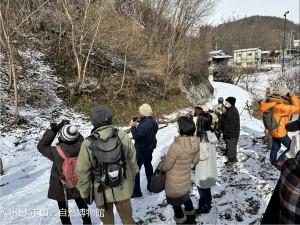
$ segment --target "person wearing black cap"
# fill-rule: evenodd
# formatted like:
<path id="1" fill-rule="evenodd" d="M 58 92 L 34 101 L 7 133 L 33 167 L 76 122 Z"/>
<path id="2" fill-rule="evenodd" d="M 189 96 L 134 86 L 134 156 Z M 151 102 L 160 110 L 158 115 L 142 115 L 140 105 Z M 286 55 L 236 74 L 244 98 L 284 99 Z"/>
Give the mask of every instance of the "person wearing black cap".
<path id="1" fill-rule="evenodd" d="M 62 172 L 62 167 L 64 162 L 64 158 L 59 152 L 58 147 L 50 146 L 58 133 L 58 137 L 60 149 L 66 157 L 71 158 L 77 157 L 79 153 L 81 144 L 84 139 L 82 135 L 78 131 L 77 127 L 69 124 L 70 121 L 64 120 L 60 123 L 51 123 L 50 125 L 51 129 L 47 129 L 43 135 L 37 146 L 38 151 L 43 155 L 53 162 L 51 171 L 48 194 L 48 198 L 52 199 L 57 201 L 60 212 L 60 217 L 62 224 L 71 224 L 68 209 L 68 199 L 74 199 L 82 215 L 83 224 L 92 224 L 89 214 L 87 213 L 88 207 L 87 205 L 81 197 L 79 192 L 76 187 L 74 188 L 68 188 L 64 186 L 60 179 Z"/>
<path id="2" fill-rule="evenodd" d="M 226 110 L 225 113 L 222 114 L 221 123 L 220 125 L 226 145 L 226 149 L 225 154 L 228 158 L 228 162 L 225 162 L 225 165 L 229 166 L 233 166 L 234 163 L 237 162 L 237 145 L 240 132 L 240 120 L 239 113 L 236 107 L 235 108 L 236 99 L 233 97 L 229 97 L 225 100 L 225 104 L 224 106 Z"/>
<path id="3" fill-rule="evenodd" d="M 123 146 L 124 153 L 126 162 L 124 179 L 118 186 L 99 189 L 100 183 L 94 181 L 93 167 L 92 160 L 94 163 L 96 158 L 89 147 L 91 143 L 91 138 L 86 138 L 82 143 L 76 166 L 76 171 L 78 175 L 78 180 L 77 187 L 80 192 L 81 197 L 85 199 L 89 199 L 91 191 L 97 208 L 101 210 L 104 210 L 103 217 L 100 218 L 104 225 L 109 224 L 115 224 L 113 206 L 115 206 L 123 224 L 135 224 L 132 215 L 131 197 L 133 192 L 134 184 L 134 178 L 139 170 L 136 160 L 136 153 L 135 148 L 129 136 L 122 129 L 118 129 L 117 135 Z M 107 141 L 111 135 L 114 128 L 112 124 L 113 115 L 112 110 L 104 106 L 96 106 L 90 109 L 90 115 L 93 128 L 90 135 Z M 105 177 L 103 173 L 101 179 Z"/>

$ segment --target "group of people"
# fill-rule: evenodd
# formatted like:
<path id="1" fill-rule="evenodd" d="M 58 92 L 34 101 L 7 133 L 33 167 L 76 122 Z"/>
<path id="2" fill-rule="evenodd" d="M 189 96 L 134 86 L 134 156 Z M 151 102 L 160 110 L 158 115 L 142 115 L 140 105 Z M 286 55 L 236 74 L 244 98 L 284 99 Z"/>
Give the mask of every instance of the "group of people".
<path id="1" fill-rule="evenodd" d="M 60 217 L 62 224 L 71 224 L 68 209 L 68 199 L 74 199 L 82 215 L 83 224 L 91 224 L 90 216 L 83 210 L 88 210 L 87 203 L 91 203 L 91 198 L 95 203 L 97 207 L 105 212 L 101 218 L 103 224 L 114 224 L 113 204 L 115 205 L 123 224 L 135 224 L 132 214 L 131 198 L 137 198 L 143 196 L 140 184 L 140 176 L 139 172 L 144 164 L 147 181 L 147 190 L 150 191 L 149 186 L 153 172 L 152 155 L 157 143 L 156 136 L 158 129 L 158 125 L 152 114 L 152 109 L 150 105 L 144 104 L 139 107 L 138 118 L 131 119 L 129 123 L 134 145 L 128 134 L 123 129 L 118 129 L 117 135 L 123 147 L 125 161 L 122 169 L 125 177 L 119 185 L 108 188 L 101 188 L 102 181 L 96 182 L 94 178 L 95 153 L 91 148 L 92 142 L 90 136 L 108 140 L 116 128 L 112 125 L 113 117 L 112 109 L 102 106 L 96 106 L 90 109 L 90 116 L 93 127 L 89 137 L 84 139 L 75 126 L 64 120 L 60 124 L 52 123 L 39 142 L 37 147 L 40 152 L 53 162 L 50 179 L 50 185 L 48 193 L 48 198 L 56 200 L 60 211 L 66 210 L 67 213 L 61 213 Z M 212 207 L 211 187 L 215 186 L 217 179 L 216 145 L 222 134 L 226 144 L 225 154 L 229 160 L 224 165 L 231 167 L 237 162 L 237 145 L 240 132 L 240 123 L 239 112 L 235 106 L 236 100 L 233 96 L 225 99 L 220 97 L 217 104 L 211 111 L 208 106 L 196 106 L 193 110 L 191 115 L 180 117 L 177 121 L 177 129 L 178 135 L 174 140 L 161 164 L 161 170 L 166 173 L 165 191 L 167 202 L 174 208 L 174 219 L 177 224 L 195 224 L 196 214 L 208 213 Z M 273 155 L 279 151 L 280 143 L 287 144 L 288 137 L 284 131 L 289 119 L 282 115 L 283 111 L 288 115 L 296 112 L 295 107 L 299 107 L 299 101 L 296 96 L 289 92 L 281 101 L 269 99 L 277 103 L 273 104 L 275 117 L 280 112 L 281 123 L 278 129 L 281 132 L 274 132 L 273 145 L 270 159 L 272 163 L 277 162 Z M 76 172 L 78 177 L 77 186 L 72 188 L 66 188 L 61 179 L 64 157 L 58 150 L 58 146 L 50 146 L 58 133 L 59 147 L 67 158 L 77 157 Z M 197 209 L 194 208 L 190 195 L 192 166 L 195 165 L 195 182 L 200 196 Z M 295 159 L 292 164 L 299 168 L 299 162 Z M 268 103 L 261 103 L 261 108 L 266 108 Z M 289 98 L 291 104 L 284 103 Z"/>
<path id="2" fill-rule="evenodd" d="M 112 110 L 103 106 L 96 106 L 90 109 L 90 117 L 93 128 L 90 136 L 84 139 L 77 127 L 64 120 L 60 123 L 51 123 L 50 128 L 45 131 L 37 146 L 38 151 L 53 162 L 50 179 L 50 185 L 48 193 L 49 198 L 57 201 L 60 212 L 60 219 L 63 224 L 71 224 L 68 207 L 68 199 L 74 199 L 82 216 L 83 224 L 91 224 L 90 216 L 86 211 L 91 199 L 95 202 L 98 209 L 105 210 L 101 219 L 104 224 L 114 224 L 113 205 L 115 205 L 123 224 L 135 224 L 132 214 L 131 198 L 137 198 L 142 196 L 139 171 L 144 164 L 147 181 L 147 190 L 150 191 L 149 186 L 153 172 L 152 155 L 157 143 L 156 136 L 158 129 L 158 125 L 152 114 L 152 109 L 150 105 L 144 104 L 139 107 L 138 117 L 130 120 L 129 124 L 134 144 L 128 134 L 119 128 L 117 135 L 123 146 L 126 164 L 124 168 L 125 178 L 119 186 L 108 188 L 100 188 L 101 184 L 95 181 L 94 176 L 95 153 L 91 149 L 91 136 L 108 140 L 114 128 L 112 124 L 113 116 Z M 212 199 L 210 188 L 216 183 L 217 173 L 215 146 L 218 140 L 214 128 L 219 118 L 211 113 L 208 107 L 201 107 L 195 107 L 195 112 L 198 108 L 196 124 L 191 116 L 184 116 L 179 118 L 177 122 L 177 130 L 179 134 L 175 139 L 168 152 L 162 164 L 162 170 L 166 172 L 166 182 L 165 189 L 167 201 L 174 209 L 174 220 L 179 224 L 195 224 L 195 213 L 206 213 L 210 212 Z M 70 188 L 61 180 L 64 160 L 77 156 L 76 169 L 78 179 L 76 187 Z M 218 113 L 225 118 L 220 130 L 230 138 L 230 129 L 226 120 L 232 118 L 226 116 L 235 103 L 235 99 L 231 96 L 220 109 Z M 196 211 L 189 196 L 191 184 L 191 164 L 196 164 L 196 176 L 195 180 L 200 196 L 198 207 Z M 51 145 L 58 133 L 58 142 L 56 146 Z M 182 204 L 186 205 L 184 211 L 180 208 Z M 230 147 L 228 155 L 233 154 Z M 63 150 L 62 154 L 59 149 Z M 233 161 L 237 159 L 233 157 Z"/>

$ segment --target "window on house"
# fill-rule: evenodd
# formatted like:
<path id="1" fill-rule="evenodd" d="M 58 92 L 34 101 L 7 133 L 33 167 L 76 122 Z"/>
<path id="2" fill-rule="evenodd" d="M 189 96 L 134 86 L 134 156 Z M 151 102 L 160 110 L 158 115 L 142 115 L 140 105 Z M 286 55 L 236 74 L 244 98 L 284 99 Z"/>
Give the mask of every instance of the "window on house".
<path id="1" fill-rule="evenodd" d="M 247 56 L 252 56 L 252 55 L 251 51 L 250 53 L 247 53 Z"/>

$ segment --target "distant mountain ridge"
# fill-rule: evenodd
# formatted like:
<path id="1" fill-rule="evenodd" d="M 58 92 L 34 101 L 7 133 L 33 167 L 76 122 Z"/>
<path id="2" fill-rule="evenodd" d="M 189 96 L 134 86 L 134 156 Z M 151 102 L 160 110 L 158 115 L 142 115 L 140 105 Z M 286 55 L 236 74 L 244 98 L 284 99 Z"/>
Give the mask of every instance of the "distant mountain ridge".
<path id="1" fill-rule="evenodd" d="M 282 49 L 283 43 L 284 22 L 284 18 L 275 17 L 267 16 L 253 16 L 233 21 L 229 21 L 219 25 L 213 28 L 213 48 L 222 49 L 228 54 L 232 54 L 233 50 L 245 48 L 259 47 L 263 50 L 270 50 L 274 49 L 278 50 Z M 287 19 L 286 22 L 286 38 L 285 49 L 288 47 L 292 36 L 292 40 L 295 39 L 299 39 L 300 31 L 299 25 L 292 22 Z"/>

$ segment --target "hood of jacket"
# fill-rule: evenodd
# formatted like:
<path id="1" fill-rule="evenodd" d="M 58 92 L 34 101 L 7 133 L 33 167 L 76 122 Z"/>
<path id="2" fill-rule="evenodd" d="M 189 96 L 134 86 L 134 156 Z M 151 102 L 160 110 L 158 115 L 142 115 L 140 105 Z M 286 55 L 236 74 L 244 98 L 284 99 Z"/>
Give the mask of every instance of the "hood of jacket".
<path id="1" fill-rule="evenodd" d="M 199 150 L 199 144 L 198 137 L 194 136 L 180 136 L 180 135 L 176 137 L 174 142 L 179 145 L 182 149 L 182 150 L 188 154 L 192 155 L 198 152 Z"/>
<path id="2" fill-rule="evenodd" d="M 260 104 L 260 111 L 263 112 L 267 111 L 269 109 L 274 106 L 278 104 L 286 104 L 286 100 L 282 99 L 272 98 L 274 97 L 268 97 L 267 101 L 262 101 Z"/>
<path id="3" fill-rule="evenodd" d="M 215 133 L 211 132 L 212 131 L 207 131 L 207 133 L 208 139 L 211 144 L 215 144 L 219 141 L 218 140 L 216 136 Z"/>

